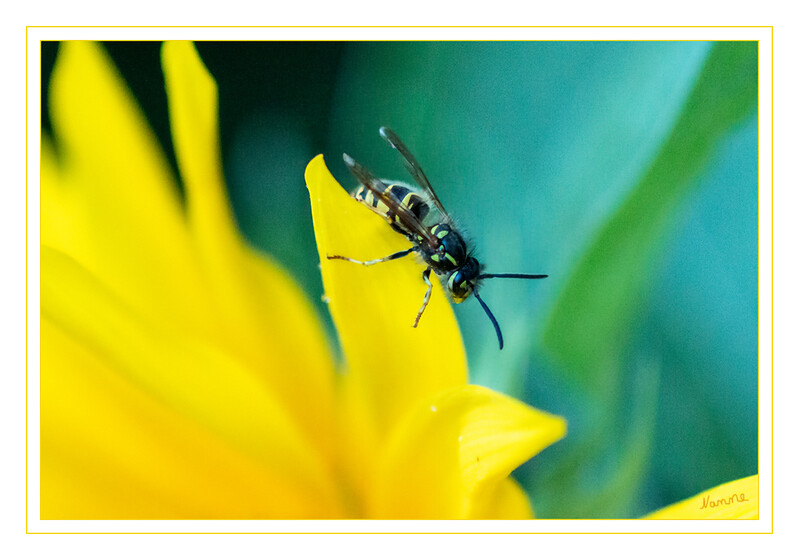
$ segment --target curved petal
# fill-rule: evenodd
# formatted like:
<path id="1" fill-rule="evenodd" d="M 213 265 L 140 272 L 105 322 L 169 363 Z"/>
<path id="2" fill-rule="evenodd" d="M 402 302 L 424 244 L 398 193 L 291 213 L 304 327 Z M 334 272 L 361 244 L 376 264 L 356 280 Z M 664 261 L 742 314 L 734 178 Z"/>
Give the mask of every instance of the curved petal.
<path id="1" fill-rule="evenodd" d="M 465 354 L 456 320 L 446 296 L 438 281 L 433 279 L 433 291 L 429 304 L 416 330 L 412 326 L 426 290 L 422 277 L 423 267 L 412 256 L 367 267 L 339 260 L 329 260 L 325 256 L 336 254 L 364 260 L 382 257 L 409 247 L 408 241 L 388 227 L 384 220 L 350 197 L 333 178 L 320 155 L 313 159 L 306 168 L 305 178 L 310 194 L 314 226 L 323 280 L 331 314 L 336 325 L 352 382 L 359 385 L 378 427 L 378 433 L 386 433 L 418 399 L 427 399 L 444 389 L 464 384 L 467 379 Z"/>
<path id="2" fill-rule="evenodd" d="M 497 484 L 493 492 L 486 492 L 484 500 L 479 504 L 475 504 L 470 514 L 470 518 L 475 519 L 505 520 L 526 519 L 534 519 L 534 513 L 525 491 L 513 477 L 507 477 Z"/>
<path id="3" fill-rule="evenodd" d="M 647 515 L 644 519 L 670 519 L 689 520 L 712 519 L 759 519 L 759 478 L 757 474 L 749 477 L 726 483 Z"/>
<path id="4" fill-rule="evenodd" d="M 244 244 L 237 228 L 225 190 L 218 136 L 218 106 L 216 84 L 201 61 L 193 44 L 186 42 L 166 42 L 161 50 L 173 136 L 179 168 L 185 185 L 189 222 L 204 276 L 210 284 L 210 293 L 202 302 L 212 308 L 217 322 L 214 338 L 257 370 L 306 431 L 318 445 L 332 453 L 333 425 L 329 420 L 333 413 L 333 360 L 325 341 L 323 330 L 309 303 L 299 289 L 282 270 Z"/>
<path id="5" fill-rule="evenodd" d="M 343 516 L 336 503 L 315 492 L 296 476 L 275 470 L 272 465 L 236 447 L 141 385 L 121 375 L 106 359 L 71 337 L 45 317 L 41 324 L 42 351 L 41 372 L 41 515 L 43 519 L 211 519 L 326 518 Z"/>
<path id="6" fill-rule="evenodd" d="M 303 435 L 256 371 L 216 348 L 198 341 L 170 325 L 149 321 L 127 305 L 72 259 L 53 249 L 42 247 L 41 260 L 42 280 L 41 293 L 42 315 L 80 343 L 91 349 L 122 379 L 209 432 L 284 481 L 288 488 L 301 488 L 308 498 L 317 501 L 323 510 L 336 511 L 338 500 L 337 490 L 326 462 Z M 93 399 L 91 395 L 62 402 L 66 397 L 51 391 L 54 399 L 42 402 L 43 414 L 53 414 L 64 407 L 101 408 L 107 403 Z M 49 358 L 53 368 L 51 379 L 62 382 L 59 374 L 68 375 L 71 367 L 81 368 L 79 364 L 54 360 L 51 355 L 56 350 L 42 343 L 42 358 Z M 89 434 L 77 430 L 68 439 L 78 448 L 95 445 Z M 117 440 L 120 448 L 129 445 L 125 440 Z M 133 416 L 127 419 L 135 424 L 137 417 Z"/>
<path id="7" fill-rule="evenodd" d="M 452 519 L 482 516 L 491 511 L 498 492 L 507 492 L 508 488 L 498 488 L 516 467 L 565 435 L 566 425 L 564 419 L 534 409 L 521 402 L 479 386 L 469 385 L 446 391 L 416 408 L 397 428 L 385 450 L 378 467 L 374 491 L 374 516 L 381 518 L 421 518 Z"/>

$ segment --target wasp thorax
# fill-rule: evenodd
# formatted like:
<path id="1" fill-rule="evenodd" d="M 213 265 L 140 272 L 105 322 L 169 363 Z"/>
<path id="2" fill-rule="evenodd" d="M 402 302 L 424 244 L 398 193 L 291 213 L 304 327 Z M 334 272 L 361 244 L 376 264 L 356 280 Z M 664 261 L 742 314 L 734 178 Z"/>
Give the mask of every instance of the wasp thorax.
<path id="1" fill-rule="evenodd" d="M 458 232 L 453 229 L 449 224 L 442 223 L 436 225 L 431 228 L 431 233 L 437 237 L 440 241 L 440 245 L 434 251 L 430 253 L 429 258 L 439 274 L 443 272 L 448 272 L 460 268 L 467 258 L 467 250 L 463 239 Z"/>

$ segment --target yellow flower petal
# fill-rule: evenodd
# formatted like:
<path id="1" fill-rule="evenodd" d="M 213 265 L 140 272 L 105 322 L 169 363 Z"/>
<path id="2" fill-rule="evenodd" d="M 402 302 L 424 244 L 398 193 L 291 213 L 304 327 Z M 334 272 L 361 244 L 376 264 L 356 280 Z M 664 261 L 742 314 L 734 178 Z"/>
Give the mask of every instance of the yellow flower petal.
<path id="1" fill-rule="evenodd" d="M 337 489 L 324 459 L 303 435 L 263 382 L 259 374 L 218 349 L 201 343 L 168 325 L 150 321 L 139 315 L 70 258 L 57 251 L 42 246 L 41 264 L 42 276 L 41 296 L 43 316 L 86 346 L 95 350 L 114 370 L 116 374 L 204 428 L 271 472 L 289 488 L 304 492 L 308 500 L 316 501 L 323 510 L 337 512 Z M 59 408 L 60 394 L 53 393 L 55 400 L 42 402 L 43 415 Z M 90 408 L 98 405 L 92 398 L 69 401 L 69 406 Z M 43 358 L 50 357 L 54 349 L 43 343 Z M 118 446 L 129 448 L 130 442 L 118 439 Z M 80 436 L 79 441 L 88 436 L 78 431 L 72 437 Z M 61 367 L 59 362 L 50 360 L 53 368 Z M 57 373 L 51 373 L 51 379 L 58 379 Z M 137 421 L 132 415 L 127 421 Z"/>
<path id="2" fill-rule="evenodd" d="M 473 507 L 470 517 L 474 519 L 501 520 L 532 519 L 534 514 L 527 496 L 524 490 L 513 477 L 508 477 L 499 482 L 493 492 L 486 492 L 484 500 Z"/>
<path id="3" fill-rule="evenodd" d="M 295 418 L 320 446 L 332 453 L 333 427 L 329 421 L 333 408 L 333 361 L 325 340 L 322 328 L 303 294 L 282 270 L 244 244 L 237 229 L 226 193 L 219 150 L 216 85 L 200 59 L 193 44 L 186 42 L 168 42 L 163 45 L 162 57 L 174 141 L 179 168 L 185 184 L 190 224 L 201 262 L 202 272 L 209 282 L 211 290 L 204 303 L 213 308 L 220 324 L 215 335 L 234 353 L 253 365 L 284 403 L 291 408 Z"/>
<path id="4" fill-rule="evenodd" d="M 355 518 L 366 518 L 367 514 L 365 506 L 372 488 L 378 448 L 382 440 L 373 419 L 369 400 L 363 393 L 364 386 L 354 382 L 351 376 L 344 375 L 339 379 L 337 394 L 336 422 L 339 427 L 339 434 L 337 440 L 337 461 L 340 467 L 338 474 L 342 492 L 351 511 L 350 515 Z"/>
<path id="5" fill-rule="evenodd" d="M 296 478 L 282 475 L 257 458 L 231 445 L 203 425 L 156 396 L 140 383 L 121 377 L 106 357 L 97 355 L 69 336 L 45 317 L 41 323 L 42 359 L 41 366 L 41 515 L 43 519 L 209 519 L 314 518 L 337 517 L 343 513 L 321 495 L 315 494 Z"/>
<path id="6" fill-rule="evenodd" d="M 449 390 L 420 405 L 399 425 L 387 446 L 378 468 L 374 492 L 374 517 L 459 519 L 485 516 L 497 502 L 497 492 L 509 492 L 508 488 L 498 488 L 517 466 L 565 435 L 566 426 L 564 419 L 537 410 L 508 397 L 479 386 L 469 385 Z M 513 506 L 512 514 L 519 514 L 518 503 Z"/>
<path id="7" fill-rule="evenodd" d="M 445 389 L 464 384 L 467 380 L 465 354 L 457 324 L 449 302 L 437 279 L 431 279 L 434 286 L 430 302 L 417 328 L 411 328 L 426 290 L 422 277 L 423 266 L 411 256 L 365 268 L 345 261 L 326 259 L 327 255 L 342 255 L 361 260 L 382 257 L 409 247 L 409 242 L 392 230 L 383 219 L 346 194 L 327 169 L 321 156 L 317 156 L 307 166 L 305 176 L 310 194 L 314 226 L 325 291 L 337 329 L 352 382 L 360 385 L 379 433 L 387 431 L 418 399 L 427 398 Z"/>
<path id="8" fill-rule="evenodd" d="M 218 98 L 216 84 L 204 66 L 192 42 L 165 42 L 162 49 L 162 62 L 169 105 L 170 122 L 178 164 L 187 192 L 187 204 L 192 222 L 203 245 L 214 244 L 238 250 L 240 243 L 224 188 L 224 179 L 219 148 L 218 109 Z"/>
<path id="9" fill-rule="evenodd" d="M 156 140 L 123 81 L 102 49 L 94 43 L 69 41 L 61 43 L 51 82 L 51 110 L 59 157 L 57 162 L 48 139 L 42 145 L 42 242 L 71 255 L 133 306 L 151 316 L 166 315 L 190 330 L 205 330 L 214 324 L 205 307 L 197 305 L 206 289 L 202 284 L 185 225 L 175 183 Z"/>
<path id="10" fill-rule="evenodd" d="M 712 519 L 750 519 L 755 520 L 759 518 L 759 478 L 757 474 L 749 477 L 726 483 L 701 493 L 648 515 L 644 519 L 668 519 L 689 520 Z"/>

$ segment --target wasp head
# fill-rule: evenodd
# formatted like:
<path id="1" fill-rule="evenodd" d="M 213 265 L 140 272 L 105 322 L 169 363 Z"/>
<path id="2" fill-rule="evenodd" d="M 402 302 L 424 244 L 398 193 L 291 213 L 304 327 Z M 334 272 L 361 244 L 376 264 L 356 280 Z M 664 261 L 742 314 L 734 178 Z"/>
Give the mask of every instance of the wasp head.
<path id="1" fill-rule="evenodd" d="M 473 257 L 469 256 L 461 267 L 455 270 L 449 277 L 447 284 L 448 289 L 455 303 L 460 303 L 469 297 L 472 293 L 476 282 L 480 274 L 481 266 L 477 260 Z"/>

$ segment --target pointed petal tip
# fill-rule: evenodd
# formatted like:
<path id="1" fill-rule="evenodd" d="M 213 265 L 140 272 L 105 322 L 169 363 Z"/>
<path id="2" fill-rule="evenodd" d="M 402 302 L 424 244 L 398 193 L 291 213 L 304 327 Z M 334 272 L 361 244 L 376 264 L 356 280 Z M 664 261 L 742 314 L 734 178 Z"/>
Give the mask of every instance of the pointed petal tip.
<path id="1" fill-rule="evenodd" d="M 305 169 L 304 176 L 307 188 L 312 192 L 314 188 L 316 188 L 320 181 L 326 175 L 331 175 L 324 160 L 324 155 L 320 153 L 313 157 L 307 165 Z"/>
<path id="2" fill-rule="evenodd" d="M 424 517 L 473 515 L 478 517 L 491 515 L 484 510 L 495 499 L 494 492 L 515 468 L 564 436 L 566 432 L 566 421 L 561 417 L 541 411 L 515 399 L 478 385 L 465 385 L 444 391 L 428 401 L 419 404 L 396 429 L 381 458 L 377 480 L 377 506 L 385 511 L 401 511 L 403 515 Z M 433 511 L 409 498 L 423 492 L 440 508 Z M 515 515 L 527 516 L 526 509 L 514 508 Z"/>

